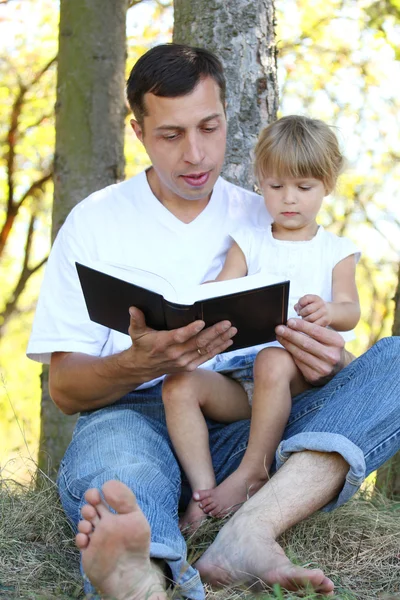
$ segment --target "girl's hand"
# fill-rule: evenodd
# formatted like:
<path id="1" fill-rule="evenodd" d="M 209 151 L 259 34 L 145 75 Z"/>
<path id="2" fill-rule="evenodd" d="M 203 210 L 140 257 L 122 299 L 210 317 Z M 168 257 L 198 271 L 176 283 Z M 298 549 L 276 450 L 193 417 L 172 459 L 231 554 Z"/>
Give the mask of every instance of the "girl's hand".
<path id="1" fill-rule="evenodd" d="M 294 308 L 298 315 L 304 319 L 304 320 L 324 327 L 329 326 L 332 320 L 331 309 L 331 304 L 325 301 L 317 295 L 308 294 L 299 299 L 298 303 L 296 304 Z"/>

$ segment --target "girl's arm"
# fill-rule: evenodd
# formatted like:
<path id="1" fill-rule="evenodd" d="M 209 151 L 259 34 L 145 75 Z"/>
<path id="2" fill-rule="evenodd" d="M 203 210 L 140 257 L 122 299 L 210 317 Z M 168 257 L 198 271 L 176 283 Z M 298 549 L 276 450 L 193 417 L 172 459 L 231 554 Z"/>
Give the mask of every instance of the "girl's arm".
<path id="1" fill-rule="evenodd" d="M 354 255 L 350 255 L 338 263 L 333 270 L 332 281 L 332 302 L 326 302 L 318 296 L 314 295 L 306 295 L 301 298 L 295 308 L 298 314 L 305 320 L 323 326 L 329 326 L 338 331 L 348 331 L 355 327 L 360 317 L 360 309 L 357 289 L 355 282 L 355 273 L 356 263 Z"/>
<path id="2" fill-rule="evenodd" d="M 235 241 L 232 246 L 229 250 L 226 257 L 224 265 L 221 271 L 217 277 L 216 277 L 215 281 L 223 281 L 243 277 L 247 275 L 247 265 L 245 257 L 243 252 Z"/>
<path id="3" fill-rule="evenodd" d="M 360 318 L 360 307 L 358 293 L 355 280 L 356 262 L 354 255 L 350 255 L 338 263 L 333 270 L 332 279 L 332 302 L 330 306 L 331 319 L 330 326 L 338 331 L 345 331 L 353 329 L 357 324 Z"/>

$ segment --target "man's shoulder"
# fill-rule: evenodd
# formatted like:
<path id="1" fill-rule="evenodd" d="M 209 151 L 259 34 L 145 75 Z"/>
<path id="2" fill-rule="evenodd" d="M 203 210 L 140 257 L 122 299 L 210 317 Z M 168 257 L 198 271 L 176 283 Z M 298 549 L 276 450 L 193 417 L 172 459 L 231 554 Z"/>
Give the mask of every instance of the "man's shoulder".
<path id="1" fill-rule="evenodd" d="M 230 213 L 234 219 L 239 221 L 244 225 L 264 227 L 271 222 L 271 218 L 265 207 L 263 197 L 255 192 L 232 183 L 221 177 L 219 179 L 219 186 L 220 192 L 229 208 Z"/>
<path id="2" fill-rule="evenodd" d="M 121 201 L 129 199 L 132 201 L 140 191 L 143 183 L 144 172 L 142 172 L 137 175 L 127 180 L 117 183 L 112 184 L 94 192 L 79 202 L 72 210 L 69 214 L 94 211 L 100 215 L 103 209 L 106 211 L 111 204 L 114 211 L 115 209 L 115 202 L 119 200 Z"/>
<path id="3" fill-rule="evenodd" d="M 228 194 L 230 198 L 239 199 L 246 201 L 251 201 L 257 204 L 263 205 L 263 197 L 255 192 L 244 188 L 227 180 L 222 177 L 220 177 L 218 181 L 222 192 Z"/>

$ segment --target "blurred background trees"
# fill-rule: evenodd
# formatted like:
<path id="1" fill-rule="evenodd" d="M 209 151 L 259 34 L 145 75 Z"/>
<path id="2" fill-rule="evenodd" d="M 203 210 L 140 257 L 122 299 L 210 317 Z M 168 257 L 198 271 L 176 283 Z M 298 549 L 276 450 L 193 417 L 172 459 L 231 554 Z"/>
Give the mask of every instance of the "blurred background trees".
<path id="1" fill-rule="evenodd" d="M 336 127 L 348 160 L 348 167 L 335 194 L 326 200 L 321 218 L 324 225 L 355 240 L 363 252 L 358 272 L 358 283 L 361 294 L 362 317 L 352 349 L 358 355 L 381 337 L 400 330 L 399 306 L 394 301 L 398 279 L 400 239 L 399 177 L 400 173 L 399 98 L 396 90 L 399 77 L 400 17 L 397 0 L 356 3 L 351 0 L 288 0 L 275 3 L 278 58 L 279 114 L 301 113 L 324 119 Z M 43 269 L 50 245 L 54 140 L 54 117 L 58 15 L 57 4 L 49 0 L 13 0 L 0 5 L 0 76 L 2 81 L 0 123 L 0 367 L 2 378 L 0 401 L 0 436 L 3 441 L 1 468 L 20 455 L 27 455 L 25 443 L 35 461 L 39 436 L 40 386 L 40 366 L 28 361 L 24 354 Z M 152 45 L 172 39 L 173 7 L 167 2 L 150 0 L 131 2 L 127 15 L 128 71 L 139 56 Z M 245 13 L 225 30 L 203 31 L 196 25 L 196 11 L 192 19 L 192 27 L 175 28 L 176 41 L 212 42 L 227 66 L 234 64 L 247 49 L 240 37 L 248 21 Z M 238 157 L 246 136 L 246 120 L 255 110 L 256 100 L 250 97 L 248 105 L 240 101 L 235 108 L 237 123 L 231 125 L 231 144 L 239 153 L 227 162 L 226 175 L 235 177 L 240 167 Z M 125 145 L 126 176 L 131 176 L 148 163 L 142 149 L 131 136 Z M 207 5 L 216 18 L 219 3 L 208 1 Z M 252 52 L 254 31 L 247 29 L 248 47 Z M 261 48 L 270 62 L 274 60 L 269 46 Z M 256 132 L 250 128 L 247 149 L 252 146 Z M 186 7 L 201 6 L 200 0 L 184 3 Z M 15 472 L 18 462 L 6 468 Z M 257 0 L 257 6 L 267 6 L 266 2 Z M 239 39 L 234 40 L 235 22 Z M 20 476 L 24 477 L 25 467 L 21 467 Z M 246 7 L 238 0 L 233 5 Z M 174 0 L 178 11 L 181 1 Z"/>

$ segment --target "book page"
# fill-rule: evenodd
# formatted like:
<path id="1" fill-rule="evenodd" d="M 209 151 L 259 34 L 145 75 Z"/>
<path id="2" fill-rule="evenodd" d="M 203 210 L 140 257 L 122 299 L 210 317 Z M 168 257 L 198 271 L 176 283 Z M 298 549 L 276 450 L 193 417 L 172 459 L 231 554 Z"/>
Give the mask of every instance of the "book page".
<path id="1" fill-rule="evenodd" d="M 227 295 L 232 293 L 254 289 L 283 282 L 282 277 L 277 277 L 267 272 L 262 271 L 256 274 L 226 281 L 206 283 L 195 287 L 184 292 L 180 292 L 178 301 L 184 304 L 193 304 L 197 301 Z"/>
<path id="2" fill-rule="evenodd" d="M 166 279 L 159 275 L 149 271 L 127 265 L 110 263 L 103 261 L 85 261 L 85 265 L 91 268 L 102 272 L 117 278 L 139 286 L 162 295 L 168 300 L 175 302 L 177 301 L 177 292 L 173 285 Z"/>

